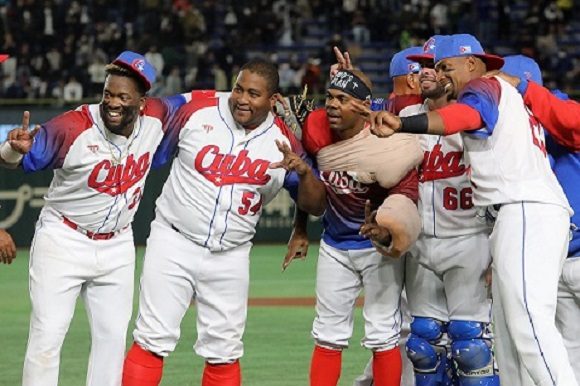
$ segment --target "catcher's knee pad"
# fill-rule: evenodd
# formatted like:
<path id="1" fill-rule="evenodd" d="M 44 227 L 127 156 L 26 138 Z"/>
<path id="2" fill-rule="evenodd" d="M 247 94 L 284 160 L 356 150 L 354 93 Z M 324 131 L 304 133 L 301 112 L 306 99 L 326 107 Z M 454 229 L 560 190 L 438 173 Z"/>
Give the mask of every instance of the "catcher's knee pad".
<path id="1" fill-rule="evenodd" d="M 451 345 L 452 357 L 457 366 L 457 371 L 461 386 L 481 385 L 482 386 L 499 386 L 499 378 L 495 374 L 491 338 L 486 323 L 471 321 L 465 321 L 451 320 L 448 326 L 448 334 L 451 341 Z"/>
<path id="2" fill-rule="evenodd" d="M 414 368 L 417 372 L 436 372 L 441 362 L 441 357 L 446 355 L 444 346 L 435 345 L 440 341 L 445 329 L 445 324 L 432 318 L 414 317 L 411 326 L 411 333 L 408 338 L 406 346 L 407 356 L 413 364 Z"/>

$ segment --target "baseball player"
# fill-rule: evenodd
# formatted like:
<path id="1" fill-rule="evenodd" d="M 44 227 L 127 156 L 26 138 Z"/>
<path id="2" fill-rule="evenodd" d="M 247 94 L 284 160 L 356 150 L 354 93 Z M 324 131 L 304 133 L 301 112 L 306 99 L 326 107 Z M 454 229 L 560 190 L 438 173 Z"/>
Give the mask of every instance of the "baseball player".
<path id="1" fill-rule="evenodd" d="M 567 200 L 550 167 L 545 148 L 543 128 L 526 107 L 516 89 L 499 77 L 481 78 L 487 70 L 499 69 L 503 64 L 502 58 L 485 53 L 477 40 L 471 35 L 460 34 L 443 37 L 435 46 L 435 59 L 438 76 L 458 103 L 425 114 L 400 118 L 386 112 L 374 113 L 374 131 L 382 137 L 397 132 L 446 135 L 461 132 L 464 140 L 464 151 L 471 168 L 470 177 L 473 189 L 473 201 L 476 206 L 491 208 L 497 212 L 490 240 L 493 275 L 494 320 L 498 340 L 505 339 L 516 355 L 519 372 L 502 372 L 502 363 L 506 356 L 497 355 L 503 384 L 512 385 L 520 382 L 522 377 L 530 377 L 537 384 L 564 385 L 577 385 L 562 339 L 555 325 L 556 297 L 561 268 L 565 258 L 568 245 L 569 218 L 572 213 Z"/>
<path id="2" fill-rule="evenodd" d="M 384 142 L 371 135 L 364 119 L 351 109 L 356 102 L 370 106 L 370 83 L 364 74 L 355 70 L 340 70 L 334 76 L 327 91 L 326 108 L 309 113 L 303 128 L 302 138 L 306 146 L 324 143 L 324 134 L 330 130 L 337 139 L 335 143 L 306 149 L 315 155 L 323 184 L 318 185 L 326 197 L 320 211 L 311 213 L 319 216 L 325 208 L 323 219 L 324 231 L 318 259 L 316 291 L 317 295 L 316 316 L 312 331 L 316 344 L 313 352 L 310 373 L 310 385 L 336 385 L 340 376 L 342 350 L 347 347 L 352 333 L 354 304 L 361 290 L 365 289 L 365 336 L 361 344 L 373 351 L 374 362 L 373 371 L 377 385 L 400 385 L 401 357 L 398 345 L 401 317 L 399 308 L 402 285 L 404 260 L 385 257 L 375 250 L 370 240 L 358 233 L 365 220 L 365 203 L 368 199 L 375 209 L 387 198 L 378 215 L 388 217 L 396 224 L 389 228 L 393 242 L 391 247 L 381 249 L 387 254 L 399 257 L 410 245 L 418 233 L 419 221 L 414 203 L 417 184 L 415 167 L 421 159 L 418 143 L 410 137 L 394 138 L 394 142 Z M 416 232 L 413 236 L 395 229 L 405 222 L 401 217 L 415 220 Z M 405 211 L 405 217 L 393 215 L 394 210 Z M 399 244 L 399 237 L 408 238 L 405 245 Z"/>
<path id="3" fill-rule="evenodd" d="M 477 220 L 472 198 L 472 188 L 468 177 L 469 167 L 463 156 L 463 142 L 460 133 L 448 136 L 420 135 L 420 142 L 425 155 L 420 171 L 419 196 L 419 206 L 423 227 L 416 245 L 407 261 L 406 288 L 409 305 L 413 320 L 411 324 L 411 335 L 407 342 L 407 353 L 414 364 L 416 385 L 446 385 L 458 381 L 460 385 L 499 385 L 498 376 L 494 374 L 494 361 L 490 336 L 488 329 L 491 313 L 485 280 L 485 272 L 491 261 L 488 242 L 487 224 Z M 401 110 L 400 117 L 410 116 L 435 110 L 451 103 L 442 85 L 437 82 L 433 59 L 434 48 L 441 36 L 434 36 L 425 43 L 422 54 L 408 56 L 408 59 L 419 62 L 422 68 L 419 79 L 425 103 L 409 107 Z"/>
<path id="4" fill-rule="evenodd" d="M 54 176 L 45 199 L 46 203 L 40 214 L 31 248 L 29 278 L 32 311 L 28 343 L 24 364 L 23 385 L 56 386 L 58 382 L 60 351 L 74 311 L 77 298 L 81 296 L 85 304 L 91 329 L 91 347 L 86 384 L 94 386 L 116 386 L 120 385 L 127 330 L 132 308 L 135 250 L 130 226 L 142 196 L 145 181 L 161 141 L 173 138 L 172 133 L 164 131 L 164 125 L 177 107 L 186 102 L 187 96 L 178 96 L 161 100 L 145 98 L 155 78 L 155 69 L 140 55 L 126 50 L 107 67 L 102 99 L 99 104 L 85 105 L 58 116 L 32 131 L 28 130 L 29 114 L 25 111 L 22 127 L 9 132 L 9 140 L 2 145 L 0 151 L 2 161 L 10 166 L 21 164 L 26 172 L 54 169 Z"/>
<path id="5" fill-rule="evenodd" d="M 0 229 L 0 261 L 5 264 L 11 264 L 12 260 L 16 257 L 16 247 L 12 238 L 8 232 L 4 229 Z M 4 62 L 10 56 L 5 54 L 0 54 L 0 63 Z M 0 154 L 0 158 L 2 158 L 2 154 Z"/>
<path id="6" fill-rule="evenodd" d="M 422 53 L 422 47 L 412 47 L 396 53 L 390 61 L 389 70 L 389 74 L 393 83 L 393 90 L 384 104 L 381 98 L 375 98 L 370 108 L 379 110 L 384 109 L 398 115 L 401 110 L 409 106 L 423 103 L 423 98 L 421 95 L 419 77 L 420 66 L 418 62 L 407 59 L 407 55 Z M 406 290 L 404 289 L 402 294 L 401 305 L 401 310 L 403 317 L 403 324 L 401 330 L 401 336 L 400 345 L 404 347 L 410 330 L 411 316 L 408 309 L 406 297 Z M 414 384 L 413 366 L 404 351 L 402 351 L 402 375 L 401 386 L 410 386 Z M 364 370 L 363 374 L 356 378 L 353 384 L 355 386 L 371 386 L 373 381 L 372 367 L 372 357 Z M 338 62 L 347 68 L 353 66 L 346 60 L 346 55 L 340 56 L 338 51 L 337 56 Z"/>
<path id="7" fill-rule="evenodd" d="M 202 381 L 203 386 L 229 386 L 242 384 L 239 359 L 243 354 L 242 336 L 245 328 L 249 280 L 249 256 L 256 225 L 265 206 L 283 186 L 296 195 L 297 174 L 275 168 L 284 155 L 277 149 L 289 145 L 297 154 L 302 152 L 299 142 L 282 122 L 270 112 L 275 104 L 279 73 L 271 63 L 256 58 L 242 67 L 231 93 L 209 93 L 203 98 L 196 98 L 181 108 L 172 123 L 180 134 L 164 151 L 168 160 L 178 150 L 170 174 L 157 203 L 156 215 L 147 244 L 142 275 L 138 317 L 133 335 L 135 342 L 126 356 L 123 375 L 123 386 L 141 386 L 158 385 L 162 378 L 163 358 L 173 351 L 179 338 L 181 321 L 193 300 L 197 304 L 197 341 L 193 349 L 206 360 Z M 304 173 L 300 178 L 300 193 L 315 181 L 312 173 Z"/>
<path id="8" fill-rule="evenodd" d="M 567 258 L 564 264 L 558 290 L 558 302 L 556 310 L 556 320 L 557 326 L 562 335 L 577 382 L 580 380 L 580 347 L 578 339 L 580 332 L 577 322 L 580 318 L 580 231 L 577 226 L 580 222 L 580 196 L 577 183 L 580 173 L 580 153 L 566 146 L 573 138 L 572 134 L 574 130 L 578 131 L 578 127 L 562 127 L 551 120 L 543 122 L 546 129 L 546 148 L 555 174 L 575 212 L 571 220 L 571 237 Z M 542 86 L 543 82 L 539 65 L 532 59 L 522 55 L 504 57 L 505 63 L 501 71 L 518 77 L 518 91 L 525 95 L 527 82 Z M 553 93 L 563 100 L 568 100 L 567 95 L 560 93 Z M 535 105 L 529 105 L 535 115 Z"/>
<path id="9" fill-rule="evenodd" d="M 423 50 L 421 46 L 414 46 L 403 50 L 396 53 L 392 58 L 389 67 L 389 76 L 392 80 L 393 84 L 393 90 L 386 102 L 384 109 L 394 114 L 398 115 L 403 108 L 413 105 L 422 103 L 419 75 L 421 67 L 417 62 L 408 59 L 408 55 L 421 54 Z"/>

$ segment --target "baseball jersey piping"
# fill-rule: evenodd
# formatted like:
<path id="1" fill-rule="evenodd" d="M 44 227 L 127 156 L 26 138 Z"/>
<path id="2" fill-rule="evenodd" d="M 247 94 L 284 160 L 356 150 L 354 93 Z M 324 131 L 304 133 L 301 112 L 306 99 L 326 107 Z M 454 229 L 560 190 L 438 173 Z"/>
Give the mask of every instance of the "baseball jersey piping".
<path id="1" fill-rule="evenodd" d="M 101 126 L 93 117 L 91 111 L 87 109 L 88 114 L 94 125 L 97 129 L 99 133 L 107 143 L 112 144 L 119 153 L 119 157 L 122 157 L 123 151 L 115 143 L 111 141 L 105 133 Z M 95 233 L 100 233 L 102 228 L 106 225 L 111 215 L 113 209 L 117 204 L 119 196 L 118 194 L 114 199 L 114 201 L 110 207 L 109 206 L 109 211 L 105 217 L 105 218 Z M 131 140 L 127 142 L 126 146 L 128 151 L 129 148 L 140 134 L 141 134 L 143 125 L 142 126 L 142 122 L 143 116 L 138 116 L 139 124 L 137 128 L 133 129 L 138 131 L 132 136 Z M 115 222 L 114 229 L 116 229 L 118 225 L 119 219 L 122 213 L 120 210 L 116 217 Z M 123 195 L 124 197 L 127 193 L 126 191 Z M 99 117 L 100 115 L 100 109 L 99 111 Z"/>
<path id="2" fill-rule="evenodd" d="M 221 193 L 223 189 L 223 186 L 220 186 L 215 202 L 214 209 L 209 225 L 208 230 L 208 234 L 206 239 L 204 242 L 204 247 L 208 248 L 208 243 L 210 239 L 211 235 L 211 230 L 215 219 Z M 230 148 L 228 152 L 231 153 L 233 149 L 234 143 L 234 132 L 232 128 L 228 124 L 220 108 L 220 103 L 218 103 L 217 108 L 220 118 L 224 123 L 228 129 L 230 134 L 231 140 Z M 220 239 L 220 245 L 222 240 L 224 235 Z M 230 203 L 230 209 L 231 207 L 231 201 Z M 226 225 L 227 228 L 227 222 Z M 224 232 L 225 235 L 225 229 Z"/>
<path id="3" fill-rule="evenodd" d="M 521 201 L 522 215 L 522 253 L 521 257 L 522 283 L 523 297 L 524 303 L 534 338 L 541 355 L 542 359 L 549 374 L 553 385 L 556 386 L 556 383 L 553 376 L 549 366 L 546 360 L 536 332 L 534 324 L 529 310 L 527 296 L 525 274 L 525 256 L 526 228 L 526 224 L 525 203 Z"/>
<path id="4" fill-rule="evenodd" d="M 228 229 L 228 221 L 229 214 L 231 211 L 232 206 L 233 202 L 233 197 L 234 185 L 232 185 L 231 188 L 230 205 L 226 213 L 224 221 L 225 221 L 225 225 L 224 230 L 220 238 L 220 245 L 222 245 L 222 242 Z M 272 127 L 273 126 L 275 121 L 272 121 L 272 124 L 262 131 L 262 132 L 246 141 L 245 145 L 244 146 L 244 150 L 246 150 L 251 141 L 252 141 L 263 135 L 269 131 Z M 221 117 L 221 112 L 220 115 Z"/>

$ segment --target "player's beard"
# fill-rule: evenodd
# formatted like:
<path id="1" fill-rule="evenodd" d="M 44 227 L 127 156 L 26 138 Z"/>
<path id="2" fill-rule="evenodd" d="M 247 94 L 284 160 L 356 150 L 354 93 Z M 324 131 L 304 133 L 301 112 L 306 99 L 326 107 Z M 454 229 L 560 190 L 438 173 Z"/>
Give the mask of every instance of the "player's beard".
<path id="1" fill-rule="evenodd" d="M 113 123 L 109 118 L 107 113 L 113 110 L 102 104 L 101 103 L 100 108 L 101 116 L 106 127 L 113 133 L 119 135 L 129 135 L 132 131 L 132 126 L 136 120 L 138 116 L 139 112 L 139 106 L 135 106 L 131 105 L 127 106 L 121 106 L 120 109 L 116 109 L 113 111 L 118 111 L 121 115 L 121 120 L 117 123 Z"/>

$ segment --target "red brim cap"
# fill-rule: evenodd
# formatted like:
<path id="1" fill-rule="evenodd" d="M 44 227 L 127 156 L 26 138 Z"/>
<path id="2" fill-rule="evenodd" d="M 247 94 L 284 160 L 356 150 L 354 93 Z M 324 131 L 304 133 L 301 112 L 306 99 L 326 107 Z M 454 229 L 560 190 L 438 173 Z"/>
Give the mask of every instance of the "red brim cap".
<path id="1" fill-rule="evenodd" d="M 474 54 L 473 56 L 479 57 L 481 59 L 485 62 L 487 71 L 496 70 L 498 70 L 502 68 L 505 62 L 503 58 L 499 56 L 488 54 Z"/>
<path id="2" fill-rule="evenodd" d="M 420 54 L 410 55 L 406 57 L 409 60 L 414 62 L 418 62 L 422 61 L 429 60 L 433 61 L 434 57 L 434 55 L 433 54 L 423 53 L 425 54 Z"/>
<path id="3" fill-rule="evenodd" d="M 8 59 L 9 57 L 9 55 L 7 54 L 0 54 L 0 63 L 1 63 Z"/>

